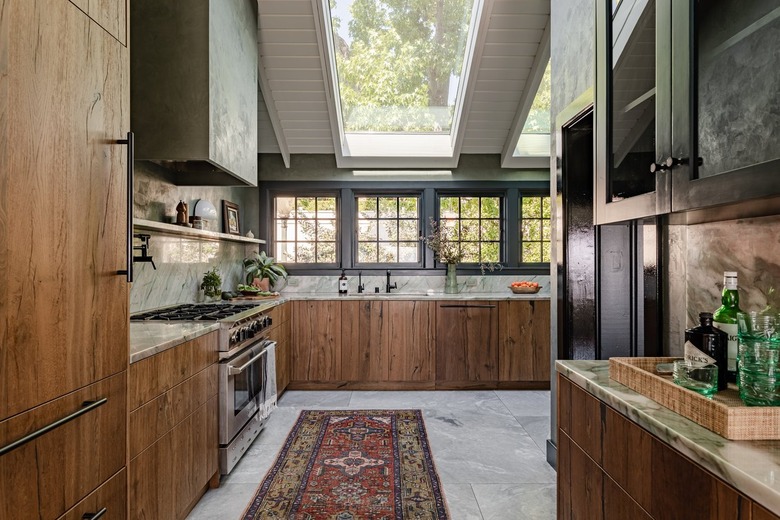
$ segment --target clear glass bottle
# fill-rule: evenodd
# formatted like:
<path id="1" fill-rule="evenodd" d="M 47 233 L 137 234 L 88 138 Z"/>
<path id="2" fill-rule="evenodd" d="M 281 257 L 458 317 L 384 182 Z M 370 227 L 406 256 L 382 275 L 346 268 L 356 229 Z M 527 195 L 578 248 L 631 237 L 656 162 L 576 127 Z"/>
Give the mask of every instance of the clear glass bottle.
<path id="1" fill-rule="evenodd" d="M 708 312 L 703 312 L 699 314 L 700 326 L 685 330 L 685 340 L 690 342 L 697 348 L 715 360 L 715 363 L 718 368 L 718 391 L 726 390 L 728 381 L 727 370 L 728 363 L 727 356 L 727 349 L 728 337 L 727 333 L 713 326 L 713 314 Z"/>
<path id="2" fill-rule="evenodd" d="M 728 382 L 737 382 L 738 325 L 737 324 L 737 313 L 742 311 L 739 307 L 739 297 L 737 279 L 739 273 L 727 270 L 724 274 L 724 283 L 721 300 L 722 304 L 713 314 L 713 322 L 715 326 L 728 334 L 727 359 L 728 357 Z"/>

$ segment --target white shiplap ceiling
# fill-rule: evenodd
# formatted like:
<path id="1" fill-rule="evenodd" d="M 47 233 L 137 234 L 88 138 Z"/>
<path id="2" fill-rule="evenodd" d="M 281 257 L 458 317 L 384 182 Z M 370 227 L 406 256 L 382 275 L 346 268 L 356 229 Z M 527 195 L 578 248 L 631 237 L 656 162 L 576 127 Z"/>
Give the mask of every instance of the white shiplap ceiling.
<path id="1" fill-rule="evenodd" d="M 288 165 L 290 154 L 335 154 L 332 114 L 328 101 L 332 93 L 325 69 L 326 57 L 319 31 L 321 23 L 317 18 L 315 3 L 322 0 L 258 0 L 258 24 L 260 95 L 258 151 L 262 153 L 281 153 Z M 461 153 L 502 154 L 511 156 L 549 57 L 550 0 L 484 0 L 482 21 L 478 27 L 473 66 L 466 88 L 462 128 L 458 137 Z"/>

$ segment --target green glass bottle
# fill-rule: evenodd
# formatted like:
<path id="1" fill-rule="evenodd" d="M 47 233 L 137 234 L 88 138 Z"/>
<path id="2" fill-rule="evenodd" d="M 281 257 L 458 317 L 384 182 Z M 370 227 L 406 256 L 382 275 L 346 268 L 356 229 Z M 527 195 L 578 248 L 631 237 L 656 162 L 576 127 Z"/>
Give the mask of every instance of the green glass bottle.
<path id="1" fill-rule="evenodd" d="M 738 336 L 737 313 L 742 311 L 739 307 L 739 297 L 737 281 L 738 273 L 731 271 L 726 271 L 724 274 L 724 283 L 721 300 L 722 304 L 713 314 L 713 325 L 728 334 L 727 358 L 728 372 L 728 378 L 729 382 L 737 382 L 737 366 Z"/>

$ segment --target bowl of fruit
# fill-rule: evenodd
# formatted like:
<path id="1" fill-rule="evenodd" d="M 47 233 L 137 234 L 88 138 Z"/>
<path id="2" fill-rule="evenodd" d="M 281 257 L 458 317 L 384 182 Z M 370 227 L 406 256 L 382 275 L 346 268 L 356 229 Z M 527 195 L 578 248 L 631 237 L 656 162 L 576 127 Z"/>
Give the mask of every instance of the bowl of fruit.
<path id="1" fill-rule="evenodd" d="M 526 281 L 517 281 L 511 283 L 509 287 L 511 291 L 515 294 L 534 294 L 538 292 L 541 288 L 540 284 L 536 282 Z"/>

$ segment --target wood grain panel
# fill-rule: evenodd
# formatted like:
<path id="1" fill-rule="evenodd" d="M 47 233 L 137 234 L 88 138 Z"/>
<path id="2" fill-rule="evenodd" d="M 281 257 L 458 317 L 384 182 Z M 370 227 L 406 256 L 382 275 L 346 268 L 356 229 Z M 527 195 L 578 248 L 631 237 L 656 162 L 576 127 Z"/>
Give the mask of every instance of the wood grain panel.
<path id="1" fill-rule="evenodd" d="M 435 316 L 435 303 L 427 301 L 389 301 L 388 311 L 385 315 L 385 319 L 388 323 L 389 351 L 388 381 L 416 381 L 423 382 L 434 381 L 435 377 L 434 322 Z"/>
<path id="2" fill-rule="evenodd" d="M 646 471 L 637 471 L 637 468 L 651 468 L 652 435 L 636 425 L 630 422 L 611 408 L 607 408 L 604 432 L 604 442 L 603 465 L 604 471 L 638 503 L 645 510 L 650 511 L 653 501 L 650 473 Z"/>
<path id="3" fill-rule="evenodd" d="M 276 368 L 277 394 L 280 395 L 287 387 L 290 380 L 292 339 L 291 332 L 291 321 L 287 320 L 282 323 L 277 325 L 275 320 L 273 327 L 267 332 L 267 338 L 277 343 L 275 355 L 276 355 Z"/>
<path id="4" fill-rule="evenodd" d="M 127 24 L 128 0 L 89 0 L 89 16 L 99 25 L 115 38 L 123 45 L 127 45 Z"/>
<path id="5" fill-rule="evenodd" d="M 342 332 L 344 340 L 342 344 L 342 379 L 349 381 L 365 381 L 369 382 L 384 381 L 389 380 L 390 343 L 388 321 L 386 317 L 390 302 L 373 300 L 342 302 Z"/>
<path id="6" fill-rule="evenodd" d="M 63 515 L 59 520 L 84 520 L 84 518 L 89 518 L 104 508 L 107 509 L 104 518 L 121 520 L 127 518 L 127 474 L 124 468 L 116 474 Z"/>
<path id="7" fill-rule="evenodd" d="M 603 499 L 604 503 L 603 508 L 604 516 L 604 520 L 652 520 L 645 510 L 638 504 L 610 478 L 606 474 L 603 478 Z M 639 474 L 643 471 L 637 471 Z"/>
<path id="8" fill-rule="evenodd" d="M 570 430 L 570 436 L 572 440 L 600 465 L 602 462 L 603 420 L 606 406 L 573 383 L 571 387 Z"/>
<path id="9" fill-rule="evenodd" d="M 336 381 L 341 380 L 341 301 L 294 301 L 294 312 L 292 362 L 292 381 Z"/>
<path id="10" fill-rule="evenodd" d="M 558 383 L 557 404 L 557 423 L 560 430 L 568 434 L 571 434 L 571 391 L 572 384 L 567 378 L 558 373 L 557 378 Z"/>
<path id="11" fill-rule="evenodd" d="M 128 377 L 129 410 L 133 410 L 156 398 L 195 374 L 218 361 L 218 332 L 214 331 L 130 365 Z"/>
<path id="12" fill-rule="evenodd" d="M 4 421 L 0 423 L 0 445 L 9 444 L 80 409 L 84 402 L 107 398 L 106 403 L 1 457 L 0 462 L 0 518 L 19 518 L 22 512 L 36 512 L 39 518 L 57 518 L 124 466 L 126 458 L 126 373 L 122 372 Z"/>
<path id="13" fill-rule="evenodd" d="M 272 324 L 271 328 L 275 327 L 284 323 L 290 320 L 292 309 L 292 303 L 287 302 L 280 305 L 275 306 L 268 310 L 264 311 L 264 314 L 272 319 Z"/>
<path id="14" fill-rule="evenodd" d="M 130 413 L 129 422 L 129 437 L 130 459 L 134 458 L 142 451 L 155 442 L 218 393 L 218 365 L 214 364 L 205 369 Z"/>
<path id="15" fill-rule="evenodd" d="M 756 503 L 752 503 L 752 520 L 780 520 L 780 516 L 775 515 L 763 507 Z"/>
<path id="16" fill-rule="evenodd" d="M 131 518 L 161 518 L 183 519 L 197 500 L 205 491 L 208 482 L 218 470 L 217 435 L 218 400 L 215 396 L 129 463 L 129 501 Z"/>
<path id="17" fill-rule="evenodd" d="M 499 380 L 504 381 L 550 381 L 550 302 L 545 300 L 529 301 L 499 301 Z"/>
<path id="18" fill-rule="evenodd" d="M 129 51 L 104 31 L 90 28 L 91 21 L 74 4 L 60 0 L 42 0 L 34 2 L 3 2 L 0 25 L 0 177 L 0 299 L 0 420 L 126 369 L 128 354 L 128 283 L 115 272 L 125 267 L 126 148 L 114 143 L 129 130 Z"/>
<path id="19" fill-rule="evenodd" d="M 603 500 L 603 482 L 604 476 L 600 466 L 572 441 L 569 457 L 570 471 L 570 488 L 571 520 L 599 520 L 603 518 L 602 504 Z"/>
<path id="20" fill-rule="evenodd" d="M 469 381 L 474 382 L 497 381 L 498 377 L 497 349 L 498 345 L 498 309 L 494 302 L 482 301 L 471 301 L 467 304 L 458 304 L 454 306 L 451 302 L 436 302 L 436 381 Z"/>
<path id="21" fill-rule="evenodd" d="M 563 430 L 559 429 L 558 433 L 556 478 L 557 514 L 558 520 L 571 520 L 571 458 L 572 442 Z"/>

